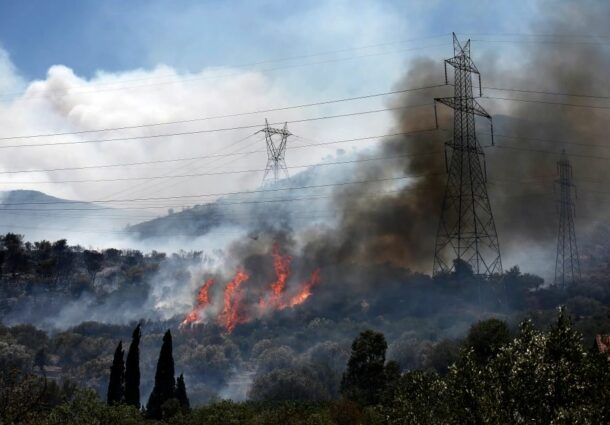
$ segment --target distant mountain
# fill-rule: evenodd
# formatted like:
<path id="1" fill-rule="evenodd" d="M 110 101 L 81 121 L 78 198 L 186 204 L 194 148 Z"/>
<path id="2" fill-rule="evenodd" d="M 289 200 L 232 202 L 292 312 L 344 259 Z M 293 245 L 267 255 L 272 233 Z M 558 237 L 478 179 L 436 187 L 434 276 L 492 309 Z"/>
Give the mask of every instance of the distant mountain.
<path id="1" fill-rule="evenodd" d="M 15 190 L 11 191 L 0 191 L 0 233 L 11 232 L 26 235 L 28 240 L 68 238 L 71 232 L 78 232 L 96 227 L 94 219 L 102 221 L 112 213 L 112 209 L 104 208 L 92 203 L 75 201 L 54 197 L 38 191 L 30 190 Z"/>
<path id="2" fill-rule="evenodd" d="M 10 205 L 13 204 L 28 204 L 28 207 L 34 207 L 41 206 L 51 208 L 51 205 L 71 203 L 75 203 L 76 201 L 59 198 L 51 196 L 39 191 L 29 190 L 13 190 L 9 191 L 0 191 L 0 203 L 3 209 L 11 209 L 12 206 L 15 209 L 22 208 L 22 205 Z M 99 207 L 94 204 L 86 202 L 77 202 L 78 208 L 99 209 Z"/>

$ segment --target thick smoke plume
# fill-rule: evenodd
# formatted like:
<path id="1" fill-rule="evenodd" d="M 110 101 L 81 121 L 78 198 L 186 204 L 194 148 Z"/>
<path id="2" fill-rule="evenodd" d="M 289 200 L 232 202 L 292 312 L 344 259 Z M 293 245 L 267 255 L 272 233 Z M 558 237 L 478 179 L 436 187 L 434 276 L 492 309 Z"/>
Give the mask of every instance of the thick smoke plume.
<path id="1" fill-rule="evenodd" d="M 608 110 L 495 99 L 480 99 L 481 103 L 494 117 L 496 147 L 485 148 L 488 174 L 488 186 L 506 266 L 523 263 L 533 271 L 544 274 L 551 268 L 557 225 L 553 187 L 557 174 L 556 165 L 561 149 L 565 148 L 573 164 L 575 181 L 580 186 L 577 207 L 577 228 L 583 236 L 606 218 L 606 205 L 590 193 L 591 186 L 601 191 L 608 182 L 607 161 L 600 159 L 608 156 Z M 336 192 L 335 203 L 342 216 L 339 228 L 327 235 L 311 234 L 303 252 L 315 264 L 349 263 L 354 264 L 387 263 L 427 272 L 431 270 L 434 241 L 446 179 L 442 144 L 451 138 L 451 110 L 439 106 L 440 131 L 416 133 L 383 141 L 380 148 L 382 157 L 397 156 L 397 160 L 374 164 L 365 163 L 351 175 L 354 180 L 378 180 L 404 175 L 413 178 L 399 190 L 384 194 L 379 184 L 370 184 L 363 196 L 362 188 L 342 188 Z M 598 4 L 593 16 L 584 16 L 583 7 L 568 3 L 535 30 L 545 36 L 520 38 L 518 43 L 500 42 L 491 44 L 472 40 L 472 55 L 482 74 L 484 96 L 573 104 L 608 105 L 605 101 L 592 98 L 499 91 L 490 87 L 523 89 L 544 92 L 607 96 L 610 92 L 607 71 L 610 67 L 610 47 L 605 39 L 569 37 L 565 34 L 603 34 L 607 27 L 601 16 L 610 16 L 610 4 Z M 396 88 L 400 89 L 438 84 L 443 78 L 443 64 L 422 57 L 414 62 Z M 396 127 L 391 131 L 409 133 L 434 127 L 433 110 L 431 106 L 401 110 L 396 115 Z M 391 106 L 417 105 L 441 96 L 452 96 L 452 87 L 408 93 Z M 485 122 L 477 121 L 478 142 L 483 146 L 490 145 L 489 125 Z"/>

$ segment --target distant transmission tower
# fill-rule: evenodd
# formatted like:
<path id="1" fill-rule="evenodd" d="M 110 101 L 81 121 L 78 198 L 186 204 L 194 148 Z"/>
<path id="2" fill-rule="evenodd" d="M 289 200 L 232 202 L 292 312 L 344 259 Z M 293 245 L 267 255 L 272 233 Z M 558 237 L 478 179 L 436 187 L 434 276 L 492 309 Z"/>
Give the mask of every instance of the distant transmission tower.
<path id="1" fill-rule="evenodd" d="M 475 274 L 488 277 L 496 273 L 502 273 L 502 264 L 497 234 L 486 186 L 486 169 L 484 153 L 476 138 L 475 123 L 475 114 L 491 120 L 491 116 L 473 98 L 472 74 L 478 74 L 480 96 L 482 95 L 480 73 L 470 57 L 470 39 L 463 47 L 453 33 L 454 58 L 445 60 L 445 77 L 447 82 L 447 63 L 454 68 L 454 97 L 436 98 L 434 103 L 439 102 L 454 109 L 454 119 L 453 140 L 445 144 L 452 149 L 450 159 L 446 156 L 446 164 L 448 175 L 436 239 L 433 271 L 434 275 L 444 272 L 454 271 L 454 260 L 462 261 L 469 264 Z M 493 143 L 493 124 L 491 130 Z"/>
<path id="2" fill-rule="evenodd" d="M 265 129 L 258 131 L 265 134 L 268 159 L 267 164 L 263 178 L 262 185 L 264 186 L 278 182 L 281 173 L 286 177 L 288 177 L 288 173 L 285 161 L 285 154 L 288 137 L 292 135 L 287 129 L 287 122 L 282 129 L 274 128 L 270 127 L 268 121 L 265 119 Z M 276 143 L 273 136 L 279 136 Z"/>
<path id="3" fill-rule="evenodd" d="M 574 283 L 580 279 L 580 269 L 579 258 L 574 225 L 575 205 L 572 199 L 572 190 L 576 194 L 574 185 L 572 181 L 573 176 L 572 169 L 565 150 L 563 150 L 557 165 L 559 177 L 555 182 L 559 185 L 560 195 L 558 202 L 559 216 L 559 225 L 556 262 L 555 275 L 555 284 L 564 288 L 569 284 Z"/>

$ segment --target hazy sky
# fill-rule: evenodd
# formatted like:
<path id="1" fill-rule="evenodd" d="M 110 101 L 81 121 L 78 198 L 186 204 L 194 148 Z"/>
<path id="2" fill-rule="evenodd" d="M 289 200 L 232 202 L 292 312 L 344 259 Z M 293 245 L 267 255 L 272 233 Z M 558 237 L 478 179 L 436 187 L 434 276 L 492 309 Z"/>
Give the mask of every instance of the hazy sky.
<path id="1" fill-rule="evenodd" d="M 260 150 L 249 155 L 146 166 L 7 174 L 0 174 L 0 190 L 31 189 L 66 198 L 84 200 L 183 195 L 253 189 L 259 186 L 263 172 L 140 181 L 126 179 L 220 171 L 259 170 L 266 165 L 265 147 L 259 136 L 248 138 L 256 129 L 73 145 L 63 143 L 113 138 L 131 138 L 241 126 L 259 126 L 268 118 L 271 122 L 290 121 L 383 108 L 392 100 L 387 97 L 268 113 L 128 130 L 15 139 L 5 139 L 16 136 L 72 132 L 208 117 L 384 92 L 396 88 L 411 59 L 426 56 L 438 62 L 437 72 L 442 73 L 442 59 L 452 56 L 451 31 L 487 37 L 509 33 L 530 33 L 530 22 L 539 18 L 539 2 L 491 1 L 262 1 L 91 1 L 87 0 L 25 1 L 0 0 L 0 139 L 0 146 L 48 143 L 57 145 L 0 149 L 0 172 L 116 164 Z M 288 145 L 383 135 L 392 130 L 391 113 L 375 114 L 291 124 L 289 129 L 300 138 L 292 138 Z M 289 166 L 313 164 L 344 150 L 367 148 L 376 142 L 372 141 L 289 151 L 286 160 Z M 491 46 L 473 43 L 475 61 Z M 161 203 L 151 214 L 161 214 L 169 207 L 181 207 L 174 202 Z M 510 46 L 493 46 L 500 59 L 510 55 Z M 120 179 L 113 182 L 74 182 L 95 179 Z M 201 200 L 184 201 L 187 206 Z"/>
<path id="2" fill-rule="evenodd" d="M 80 0 L 43 0 L 13 1 L 2 0 L 0 4 L 0 41 L 21 73 L 28 79 L 44 77 L 49 67 L 56 64 L 66 65 L 82 76 L 89 77 L 102 70 L 116 72 L 139 68 L 150 68 L 162 63 L 181 71 L 195 72 L 209 66 L 225 66 L 277 58 L 452 32 L 523 32 L 537 12 L 536 1 L 464 1 L 414 0 L 379 1 L 367 0 L 307 1 L 252 0 L 238 1 L 206 1 L 110 0 L 104 1 Z"/>

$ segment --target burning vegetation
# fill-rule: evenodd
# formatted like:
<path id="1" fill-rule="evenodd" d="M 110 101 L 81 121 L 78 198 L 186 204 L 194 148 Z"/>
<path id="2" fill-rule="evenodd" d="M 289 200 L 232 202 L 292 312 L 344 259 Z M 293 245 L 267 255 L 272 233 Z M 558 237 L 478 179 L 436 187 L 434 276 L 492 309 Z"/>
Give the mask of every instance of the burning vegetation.
<path id="1" fill-rule="evenodd" d="M 207 279 L 198 291 L 194 308 L 187 314 L 181 324 L 182 327 L 214 320 L 230 334 L 237 325 L 250 322 L 255 319 L 289 308 L 293 308 L 305 302 L 312 294 L 314 289 L 321 281 L 320 270 L 316 269 L 311 274 L 309 278 L 301 282 L 293 288 L 287 288 L 291 273 L 291 264 L 293 259 L 290 255 L 282 253 L 279 244 L 274 243 L 271 254 L 275 277 L 274 281 L 261 291 L 258 302 L 254 303 L 244 287 L 250 281 L 250 275 L 242 266 L 238 266 L 234 276 L 224 288 L 222 295 L 222 308 L 216 308 L 211 298 L 210 290 L 215 286 L 215 279 L 211 278 Z"/>

